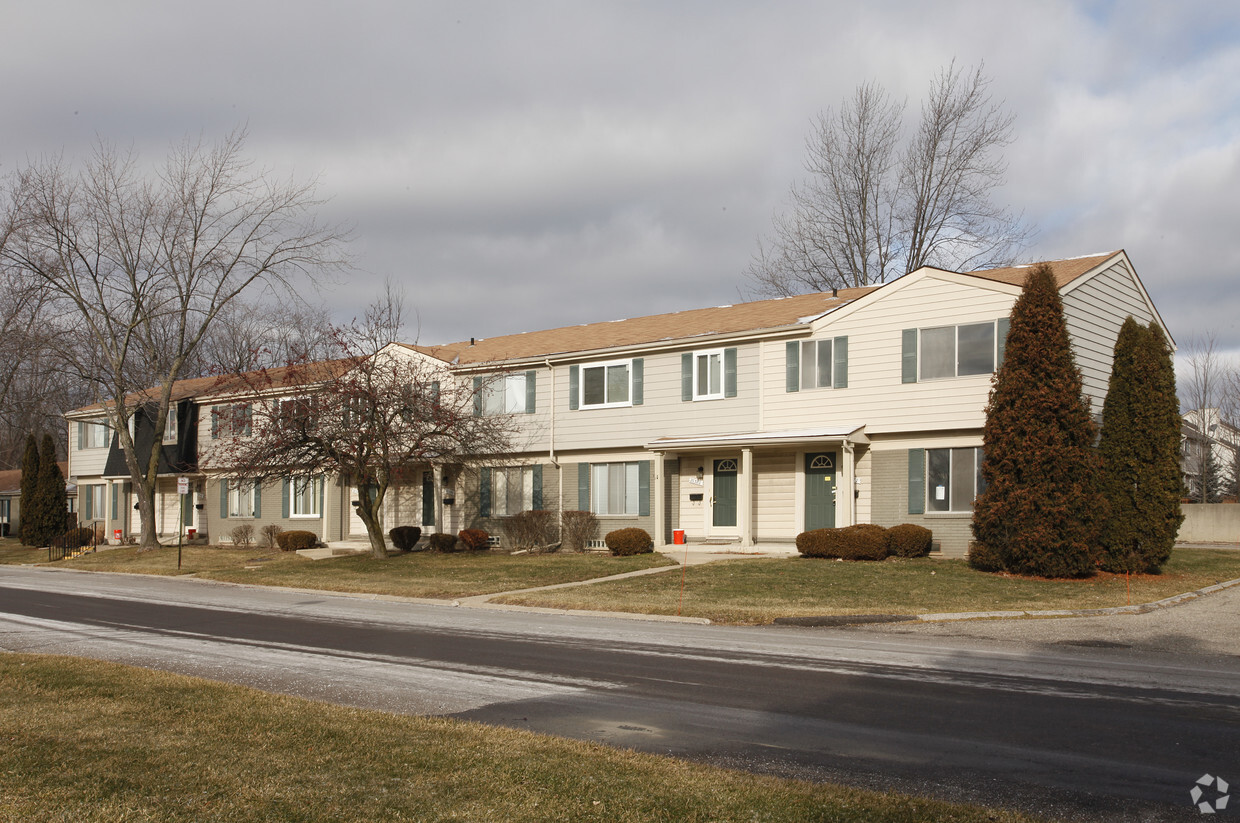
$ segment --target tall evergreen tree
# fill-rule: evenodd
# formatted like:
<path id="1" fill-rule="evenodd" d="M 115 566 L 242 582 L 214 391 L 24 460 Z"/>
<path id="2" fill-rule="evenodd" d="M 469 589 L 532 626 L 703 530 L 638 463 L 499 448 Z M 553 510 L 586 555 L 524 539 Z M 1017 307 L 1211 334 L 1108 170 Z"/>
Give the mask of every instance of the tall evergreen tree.
<path id="1" fill-rule="evenodd" d="M 1051 577 L 1085 576 L 1094 573 L 1098 528 L 1105 515 L 1106 502 L 1099 489 L 1100 462 L 1094 444 L 1096 431 L 1071 349 L 1059 291 L 1049 265 L 1039 265 L 1030 274 L 1012 310 L 1004 361 L 995 377 L 985 415 L 983 473 L 987 489 L 975 500 L 972 530 L 983 551 L 993 553 L 1008 572 Z"/>
<path id="2" fill-rule="evenodd" d="M 1145 327 L 1129 316 L 1122 327 L 1115 346 L 1111 378 L 1103 412 L 1103 422 L 1099 449 L 1103 464 L 1103 490 L 1109 502 L 1109 515 L 1102 532 L 1100 567 L 1111 572 L 1157 573 L 1170 555 L 1182 518 L 1180 503 L 1183 493 L 1180 466 L 1180 423 L 1171 350 L 1160 328 L 1155 322 Z"/>
<path id="3" fill-rule="evenodd" d="M 33 531 L 27 528 L 36 505 L 37 490 L 39 471 L 39 457 L 38 444 L 33 434 L 28 434 L 22 464 L 19 510 L 21 542 L 25 545 L 38 545 L 34 540 Z"/>
<path id="4" fill-rule="evenodd" d="M 44 435 L 40 458 L 39 480 L 37 490 L 38 527 L 40 536 L 39 545 L 45 545 L 66 531 L 67 519 L 67 497 L 64 476 L 57 462 L 55 442 L 51 435 Z"/>

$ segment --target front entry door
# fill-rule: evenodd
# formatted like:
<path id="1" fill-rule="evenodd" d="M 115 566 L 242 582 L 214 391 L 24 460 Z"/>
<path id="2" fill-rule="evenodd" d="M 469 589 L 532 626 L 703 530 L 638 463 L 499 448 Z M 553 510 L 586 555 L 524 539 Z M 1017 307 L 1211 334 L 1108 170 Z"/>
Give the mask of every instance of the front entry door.
<path id="1" fill-rule="evenodd" d="M 735 528 L 737 524 L 737 484 L 738 468 L 736 459 L 713 460 L 712 526 L 716 528 Z"/>
<path id="2" fill-rule="evenodd" d="M 835 527 L 836 471 L 836 452 L 805 454 L 805 530 Z"/>

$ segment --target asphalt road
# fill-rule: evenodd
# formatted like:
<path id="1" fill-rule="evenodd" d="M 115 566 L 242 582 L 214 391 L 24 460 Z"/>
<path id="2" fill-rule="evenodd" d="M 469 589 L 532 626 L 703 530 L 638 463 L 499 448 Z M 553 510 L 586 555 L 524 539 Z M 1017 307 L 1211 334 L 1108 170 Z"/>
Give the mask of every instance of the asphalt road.
<path id="1" fill-rule="evenodd" d="M 0 649 L 92 657 L 187 673 L 317 699 L 396 712 L 440 714 L 558 734 L 768 773 L 918 793 L 1004 806 L 1069 820 L 1200 820 L 1188 792 L 1203 773 L 1218 774 L 1240 785 L 1240 658 L 1225 653 L 1185 654 L 1183 649 L 1009 641 L 993 638 L 876 631 L 707 626 L 475 609 L 260 589 L 183 580 L 6 567 L 0 569 Z"/>

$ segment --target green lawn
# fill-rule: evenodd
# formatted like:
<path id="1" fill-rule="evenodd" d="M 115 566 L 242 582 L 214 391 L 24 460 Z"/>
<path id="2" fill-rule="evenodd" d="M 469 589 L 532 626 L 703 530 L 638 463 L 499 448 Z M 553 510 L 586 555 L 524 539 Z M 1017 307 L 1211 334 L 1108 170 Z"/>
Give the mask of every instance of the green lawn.
<path id="1" fill-rule="evenodd" d="M 799 558 L 733 560 L 686 568 L 682 599 L 680 571 L 575 588 L 500 597 L 495 602 L 547 607 L 697 616 L 728 623 L 769 623 L 776 617 L 845 614 L 916 614 L 950 612 L 1101 608 L 1129 603 L 1124 576 L 1100 574 L 1085 580 L 1051 581 L 975 572 L 962 560 L 916 559 L 890 559 L 879 564 Z M 1240 551 L 1230 550 L 1177 549 L 1161 575 L 1134 577 L 1131 581 L 1131 603 L 1148 602 L 1240 577 Z"/>
<path id="2" fill-rule="evenodd" d="M 29 822 L 270 821 L 828 821 L 843 823 L 943 821 L 1014 823 L 1031 819 L 1019 815 L 916 798 L 755 776 L 667 758 L 458 721 L 390 715 L 335 706 L 110 663 L 44 656 L 0 654 L 0 819 Z"/>

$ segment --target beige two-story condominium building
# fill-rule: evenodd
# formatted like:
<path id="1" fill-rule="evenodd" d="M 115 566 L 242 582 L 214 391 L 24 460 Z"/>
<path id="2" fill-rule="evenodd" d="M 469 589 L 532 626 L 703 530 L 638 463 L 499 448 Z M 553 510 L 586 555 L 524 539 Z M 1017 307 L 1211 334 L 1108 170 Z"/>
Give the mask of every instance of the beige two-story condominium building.
<path id="1" fill-rule="evenodd" d="M 688 543 L 783 544 L 807 529 L 870 522 L 888 526 L 909 521 L 927 526 L 943 555 L 960 556 L 968 550 L 972 501 L 979 490 L 983 414 L 995 369 L 1002 362 L 1008 317 L 1030 266 L 966 273 L 923 268 L 884 285 L 713 307 L 433 346 L 398 346 L 401 352 L 442 370 L 446 379 L 487 386 L 478 414 L 512 414 L 521 426 L 514 452 L 490 467 L 410 466 L 405 486 L 389 496 L 384 526 L 419 525 L 429 531 L 479 526 L 499 535 L 498 519 L 525 509 L 592 510 L 604 532 L 624 526 L 641 526 L 662 545 L 682 531 Z M 363 539 L 365 531 L 350 504 L 360 492 L 327 475 L 312 483 L 283 477 L 245 485 L 199 472 L 195 460 L 220 434 L 210 411 L 245 400 L 235 391 L 186 382 L 174 424 L 197 432 L 169 465 L 167 493 L 174 497 L 175 474 L 190 476 L 194 500 L 164 502 L 168 520 L 221 541 L 238 522 L 309 529 L 329 543 Z M 1119 327 L 1130 314 L 1142 323 L 1162 322 L 1125 252 L 1051 262 L 1063 298 L 1075 356 L 1096 413 L 1100 413 Z M 82 516 L 100 521 L 107 534 L 136 527 L 123 475 L 112 473 L 114 437 L 71 432 L 71 469 L 91 503 Z M 96 425 L 98 409 L 68 414 L 72 426 Z M 171 414 L 160 439 L 168 447 L 181 441 L 170 432 Z"/>

